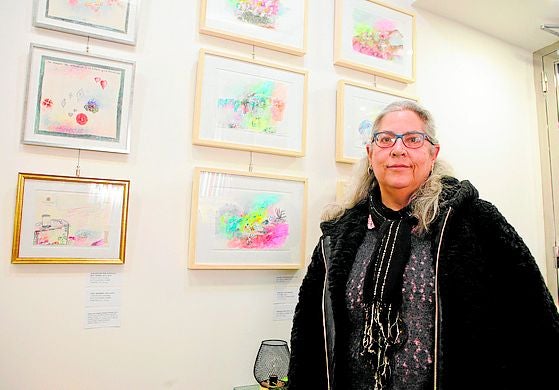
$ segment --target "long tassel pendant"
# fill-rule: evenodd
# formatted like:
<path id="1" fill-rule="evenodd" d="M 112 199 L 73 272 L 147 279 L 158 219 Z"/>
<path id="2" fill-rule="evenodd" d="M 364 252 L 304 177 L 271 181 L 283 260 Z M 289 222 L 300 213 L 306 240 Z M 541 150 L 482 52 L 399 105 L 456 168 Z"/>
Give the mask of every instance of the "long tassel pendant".
<path id="1" fill-rule="evenodd" d="M 375 384 L 374 390 L 380 390 L 385 389 L 391 374 L 390 361 L 389 356 L 391 347 L 398 344 L 403 334 L 403 330 L 400 325 L 400 316 L 398 311 L 393 310 L 392 304 L 386 305 L 377 302 L 373 302 L 370 307 L 366 308 L 365 322 L 363 338 L 363 353 L 371 353 L 373 360 L 373 368 Z"/>

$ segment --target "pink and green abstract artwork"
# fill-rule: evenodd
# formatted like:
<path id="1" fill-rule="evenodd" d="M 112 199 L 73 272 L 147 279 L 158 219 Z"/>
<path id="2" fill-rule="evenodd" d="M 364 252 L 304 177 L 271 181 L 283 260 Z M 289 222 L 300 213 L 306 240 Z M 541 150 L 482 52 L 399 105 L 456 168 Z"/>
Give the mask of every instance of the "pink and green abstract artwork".
<path id="1" fill-rule="evenodd" d="M 378 58 L 384 60 L 394 62 L 400 62 L 403 50 L 403 35 L 398 29 L 394 21 L 380 17 L 376 17 L 369 15 L 365 17 L 361 14 L 357 12 L 354 16 L 352 43 L 353 50 L 364 55 Z"/>
<path id="2" fill-rule="evenodd" d="M 228 248 L 245 249 L 271 249 L 278 248 L 284 245 L 289 234 L 289 227 L 286 212 L 277 205 L 280 200 L 280 196 L 275 194 L 261 194 L 254 198 L 248 207 L 244 208 L 234 204 L 227 204 L 217 211 L 216 222 L 217 235 L 226 239 Z"/>
<path id="3" fill-rule="evenodd" d="M 243 22 L 270 29 L 275 29 L 278 17 L 284 12 L 284 8 L 279 0 L 227 0 L 237 19 Z"/>
<path id="4" fill-rule="evenodd" d="M 126 0 L 48 0 L 45 17 L 79 25 L 97 27 L 105 30 L 117 32 L 127 32 L 129 25 L 130 1 Z"/>
<path id="5" fill-rule="evenodd" d="M 219 98 L 217 103 L 218 109 L 218 125 L 223 128 L 233 128 L 247 130 L 252 132 L 273 134 L 278 132 L 278 127 L 282 123 L 286 106 L 287 89 L 284 84 L 271 81 L 265 81 L 246 86 L 236 87 L 225 97 Z"/>

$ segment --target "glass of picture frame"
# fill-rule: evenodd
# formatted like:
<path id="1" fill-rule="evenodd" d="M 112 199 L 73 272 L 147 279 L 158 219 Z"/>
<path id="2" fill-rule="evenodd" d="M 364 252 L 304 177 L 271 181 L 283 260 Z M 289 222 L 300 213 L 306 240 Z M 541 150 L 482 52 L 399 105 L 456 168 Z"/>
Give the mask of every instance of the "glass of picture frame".
<path id="1" fill-rule="evenodd" d="M 194 173 L 193 184 L 188 267 L 192 269 L 299 269 L 304 265 L 306 224 L 307 194 L 307 179 L 295 177 L 198 167 Z"/>
<path id="2" fill-rule="evenodd" d="M 261 61 L 209 51 L 202 49 L 199 56 L 193 130 L 193 144 L 299 157 L 305 154 L 307 102 L 307 72 Z"/>
<path id="3" fill-rule="evenodd" d="M 100 179 L 25 173 L 19 173 L 18 180 L 12 251 L 12 263 L 38 264 L 45 263 L 72 264 L 123 264 L 125 260 L 126 233 L 129 189 L 129 180 Z"/>
<path id="4" fill-rule="evenodd" d="M 307 21 L 307 0 L 201 0 L 201 11 L 199 28 L 201 33 L 284 52 L 295 55 L 304 55 L 306 51 Z"/>
<path id="5" fill-rule="evenodd" d="M 375 0 L 336 0 L 335 13 L 335 29 L 334 64 L 406 83 L 413 83 L 415 79 L 415 15 L 408 11 L 385 4 Z"/>
<path id="6" fill-rule="evenodd" d="M 347 80 L 339 80 L 337 87 L 336 142 L 336 161 L 344 163 L 354 163 L 366 156 L 366 145 L 371 140 L 373 124 L 377 116 L 388 104 L 398 100 L 406 100 L 417 101 L 415 97 L 398 92 L 390 91 Z"/>
<path id="7" fill-rule="evenodd" d="M 28 144 L 121 153 L 130 153 L 130 121 L 135 63 L 131 62 L 73 51 L 54 48 L 31 43 L 22 143 Z"/>
<path id="8" fill-rule="evenodd" d="M 78 0 L 35 0 L 33 21 L 35 26 L 85 36 L 132 45 L 136 45 L 137 29 L 137 18 L 140 0 L 102 0 L 98 1 Z"/>

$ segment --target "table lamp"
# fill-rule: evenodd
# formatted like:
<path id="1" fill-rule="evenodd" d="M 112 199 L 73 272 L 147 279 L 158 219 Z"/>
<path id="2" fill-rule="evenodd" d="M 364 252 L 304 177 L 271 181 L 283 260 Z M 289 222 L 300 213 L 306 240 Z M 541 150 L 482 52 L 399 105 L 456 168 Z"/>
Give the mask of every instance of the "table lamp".
<path id="1" fill-rule="evenodd" d="M 290 353 L 286 341 L 273 339 L 262 341 L 254 365 L 254 374 L 255 378 L 261 387 L 273 389 L 285 388 L 287 385 L 286 381 L 289 365 Z"/>

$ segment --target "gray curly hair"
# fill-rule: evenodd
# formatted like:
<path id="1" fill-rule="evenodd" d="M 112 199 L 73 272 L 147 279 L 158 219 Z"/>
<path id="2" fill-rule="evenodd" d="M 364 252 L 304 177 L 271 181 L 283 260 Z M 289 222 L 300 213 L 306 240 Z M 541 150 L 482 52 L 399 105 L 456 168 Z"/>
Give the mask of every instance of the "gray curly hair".
<path id="1" fill-rule="evenodd" d="M 417 218 L 418 224 L 415 230 L 420 234 L 428 231 L 429 225 L 436 218 L 439 208 L 439 199 L 442 189 L 441 178 L 450 173 L 449 166 L 440 160 L 436 160 L 431 173 L 427 179 L 416 191 L 412 196 L 410 201 L 413 215 Z M 321 217 L 322 221 L 338 220 L 345 212 L 367 197 L 370 189 L 378 185 L 377 179 L 369 169 L 368 157 L 364 156 L 357 165 L 350 189 L 346 193 L 342 202 L 328 204 L 323 210 Z M 435 143 L 437 143 L 435 126 L 433 118 L 430 112 L 415 102 L 407 100 L 392 102 L 377 116 L 373 125 L 373 133 L 379 130 L 382 119 L 389 113 L 397 111 L 411 111 L 417 114 L 425 126 L 424 130 Z"/>

